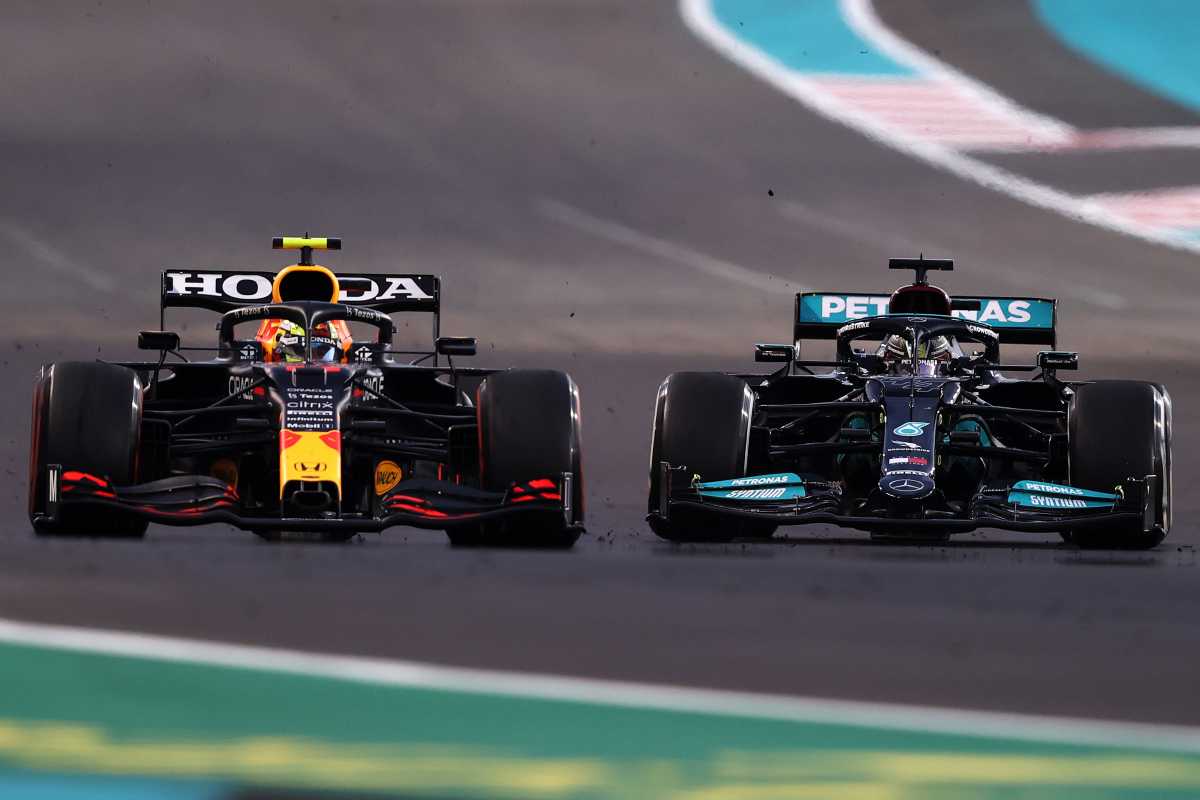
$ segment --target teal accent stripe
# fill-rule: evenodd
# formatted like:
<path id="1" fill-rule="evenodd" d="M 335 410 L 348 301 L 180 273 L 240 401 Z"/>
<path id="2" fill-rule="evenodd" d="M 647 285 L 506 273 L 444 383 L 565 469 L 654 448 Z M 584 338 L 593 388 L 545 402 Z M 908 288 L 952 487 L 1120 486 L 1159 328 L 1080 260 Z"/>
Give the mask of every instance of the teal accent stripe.
<path id="1" fill-rule="evenodd" d="M 1044 511 L 1109 510 L 1113 509 L 1114 505 L 1113 501 L 1107 501 L 1023 492 L 1011 491 L 1007 498 L 1009 503 Z"/>
<path id="2" fill-rule="evenodd" d="M 129 778 L 116 778 L 96 776 L 70 776 L 31 774 L 0 774 L 0 797 L 15 800 L 220 800 L 229 794 L 224 788 L 216 784 Z"/>
<path id="3" fill-rule="evenodd" d="M 790 500 L 806 497 L 807 493 L 803 486 L 774 487 L 768 486 L 766 487 L 749 487 L 737 489 L 717 490 L 701 490 L 700 494 L 705 497 L 737 501 L 758 502 L 764 502 Z"/>
<path id="4" fill-rule="evenodd" d="M 1069 47 L 1143 88 L 1200 112 L 1200 3 L 1195 0 L 1035 0 L 1034 7 L 1042 23 Z"/>
<path id="5" fill-rule="evenodd" d="M 896 76 L 914 75 L 913 71 L 876 52 L 847 25 L 841 14 L 836 0 L 713 0 L 712 7 L 714 15 L 731 33 L 762 51 L 782 65 L 801 72 Z"/>
<path id="6" fill-rule="evenodd" d="M 696 488 L 702 490 L 745 488 L 755 488 L 767 486 L 802 485 L 804 481 L 798 474 L 790 473 L 776 473 L 697 483 Z"/>
<path id="7" fill-rule="evenodd" d="M 1037 298 L 1000 298 L 980 297 L 980 311 L 956 311 L 953 316 L 984 323 L 996 329 L 1012 328 L 1054 330 L 1054 301 Z M 800 322 L 825 324 L 839 326 L 845 323 L 887 313 L 889 295 L 877 295 L 807 292 L 800 295 Z"/>
<path id="8" fill-rule="evenodd" d="M 1105 501 L 1111 503 L 1120 499 L 1119 495 L 1113 493 L 1084 489 L 1067 485 L 1035 480 L 1020 480 L 1011 487 L 1015 490 L 1050 496 L 1071 497 Z"/>

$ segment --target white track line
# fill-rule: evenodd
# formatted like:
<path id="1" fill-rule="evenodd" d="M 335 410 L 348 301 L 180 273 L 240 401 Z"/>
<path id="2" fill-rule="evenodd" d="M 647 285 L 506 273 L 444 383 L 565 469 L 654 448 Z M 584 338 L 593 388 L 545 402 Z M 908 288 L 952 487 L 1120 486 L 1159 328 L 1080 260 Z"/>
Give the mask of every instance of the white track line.
<path id="1" fill-rule="evenodd" d="M 1011 152 L 1071 152 L 1163 148 L 1200 148 L 1200 127 L 1162 127 L 1127 127 L 1077 131 L 1075 135 L 1067 144 L 1058 146 L 1051 144 L 1026 144 L 1010 147 L 996 147 L 976 148 L 990 153 Z"/>
<path id="2" fill-rule="evenodd" d="M 505 696 L 530 699 L 727 716 L 1041 742 L 1066 743 L 1200 754 L 1200 728 L 963 710 L 698 689 L 528 673 L 455 668 L 410 661 L 320 654 L 300 651 L 25 622 L 0 618 L 0 643 L 140 659 L 282 673 L 378 686 Z"/>
<path id="3" fill-rule="evenodd" d="M 1138 192 L 1103 194 L 1091 195 L 1090 200 L 1102 206 L 1151 226 L 1172 228 L 1200 233 L 1200 186 L 1155 189 Z"/>
<path id="4" fill-rule="evenodd" d="M 111 293 L 114 282 L 105 274 L 76 263 L 66 255 L 49 243 L 37 237 L 33 233 L 11 221 L 0 221 L 0 234 L 24 251 L 42 266 L 61 275 L 78 280 L 93 290 Z"/>
<path id="5" fill-rule="evenodd" d="M 735 283 L 740 286 L 760 289 L 767 292 L 776 293 L 784 288 L 803 292 L 803 288 L 786 279 L 763 272 L 754 270 L 701 253 L 685 245 L 653 236 L 614 221 L 601 218 L 558 200 L 544 199 L 538 203 L 538 210 L 549 219 L 597 237 L 612 241 L 705 274 Z"/>
<path id="6" fill-rule="evenodd" d="M 1056 139 L 1067 142 L 1075 132 L 1073 127 L 1061 121 L 1025 108 L 986 85 L 942 62 L 896 34 L 883 25 L 876 14 L 870 0 L 839 0 L 843 15 L 851 28 L 880 51 L 899 63 L 904 64 L 925 77 L 943 81 L 954 86 L 963 94 L 972 98 L 981 106 L 989 109 L 998 117 L 1008 117 L 1020 120 L 1024 126 L 1037 133 L 1039 138 Z"/>
<path id="7" fill-rule="evenodd" d="M 932 78 L 924 75 L 904 76 L 810 75 L 810 79 L 840 102 L 859 109 L 877 118 L 880 122 L 911 136 L 936 142 L 958 150 L 1010 151 L 1031 148 L 1038 150 L 1067 148 L 1075 139 L 1070 135 L 1029 120 L 1025 114 L 964 88 L 944 77 Z"/>
<path id="8" fill-rule="evenodd" d="M 1159 230 L 1126 219 L 1085 198 L 1074 196 L 971 157 L 942 144 L 907 133 L 842 100 L 824 88 L 819 80 L 791 70 L 733 35 L 713 15 L 710 0 L 678 0 L 681 16 L 692 32 L 730 60 L 822 116 L 855 129 L 872 140 L 983 187 L 1003 193 L 1028 204 L 1122 234 L 1185 251 L 1200 252 L 1200 242 L 1171 231 Z M 959 89 L 1010 113 L 1024 116 L 1029 123 L 1050 131 L 1057 121 L 1027 112 L 993 91 L 951 69 L 888 30 L 877 17 L 869 0 L 841 0 L 843 15 L 860 36 L 896 60 L 925 75 L 933 70 L 940 79 L 953 83 Z"/>

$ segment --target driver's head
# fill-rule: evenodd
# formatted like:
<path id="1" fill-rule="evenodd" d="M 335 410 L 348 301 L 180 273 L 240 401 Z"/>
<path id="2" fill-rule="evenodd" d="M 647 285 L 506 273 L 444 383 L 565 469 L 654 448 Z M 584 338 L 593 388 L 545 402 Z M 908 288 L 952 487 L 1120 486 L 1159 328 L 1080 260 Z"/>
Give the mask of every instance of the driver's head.
<path id="1" fill-rule="evenodd" d="M 934 336 L 923 339 L 917 350 L 917 375 L 933 375 L 938 373 L 938 366 L 949 361 L 953 355 L 953 348 L 949 339 L 944 336 Z M 902 335 L 891 335 L 884 340 L 881 353 L 890 371 L 895 374 L 909 374 L 913 360 L 912 346 L 910 341 Z"/>
<path id="2" fill-rule="evenodd" d="M 951 317 L 951 301 L 946 292 L 938 287 L 922 283 L 917 283 L 897 289 L 889 298 L 888 314 L 943 316 Z M 922 340 L 916 355 L 918 373 L 932 375 L 937 373 L 939 363 L 949 360 L 953 354 L 952 345 L 946 336 L 934 336 Z M 891 371 L 906 374 L 911 371 L 913 356 L 909 340 L 900 335 L 891 335 L 884 341 L 881 351 Z"/>
<path id="3" fill-rule="evenodd" d="M 276 360 L 288 363 L 304 363 L 306 355 L 306 340 L 304 328 L 298 324 L 285 320 L 279 320 L 274 335 L 274 346 L 273 350 Z M 312 338 L 312 350 L 314 362 L 337 362 L 342 354 L 342 341 L 336 330 L 331 330 L 329 325 L 323 323 L 314 326 Z"/>
<path id="4" fill-rule="evenodd" d="M 340 286 L 334 273 L 326 267 L 310 264 L 296 264 L 284 268 L 275 277 L 272 290 L 272 302 L 285 303 L 311 301 L 337 303 L 340 297 Z M 307 347 L 304 327 L 288 320 L 265 320 L 259 330 L 257 338 L 264 345 L 268 360 L 301 363 L 305 361 Z M 347 324 L 342 319 L 316 325 L 311 332 L 313 360 L 319 362 L 336 362 L 342 360 L 352 340 Z"/>

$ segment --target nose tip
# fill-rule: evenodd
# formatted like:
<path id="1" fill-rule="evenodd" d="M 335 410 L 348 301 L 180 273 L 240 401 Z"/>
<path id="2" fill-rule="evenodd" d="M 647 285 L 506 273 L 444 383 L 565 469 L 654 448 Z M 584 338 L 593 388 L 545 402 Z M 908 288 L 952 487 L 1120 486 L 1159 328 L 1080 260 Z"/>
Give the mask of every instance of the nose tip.
<path id="1" fill-rule="evenodd" d="M 892 473 L 881 478 L 879 482 L 879 490 L 889 497 L 904 500 L 919 500 L 927 497 L 935 490 L 934 482 L 929 476 L 917 474 L 909 475 L 899 475 Z"/>

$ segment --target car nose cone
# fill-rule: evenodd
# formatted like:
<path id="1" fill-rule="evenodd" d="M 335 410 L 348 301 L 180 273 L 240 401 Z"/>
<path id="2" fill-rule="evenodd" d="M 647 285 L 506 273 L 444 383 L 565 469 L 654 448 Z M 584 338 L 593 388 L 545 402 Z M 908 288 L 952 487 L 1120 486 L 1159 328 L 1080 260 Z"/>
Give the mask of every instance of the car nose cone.
<path id="1" fill-rule="evenodd" d="M 899 499 L 913 500 L 925 498 L 933 492 L 935 486 L 933 481 L 930 477 L 922 475 L 898 475 L 892 474 L 882 477 L 879 483 L 879 488 L 884 494 Z"/>

